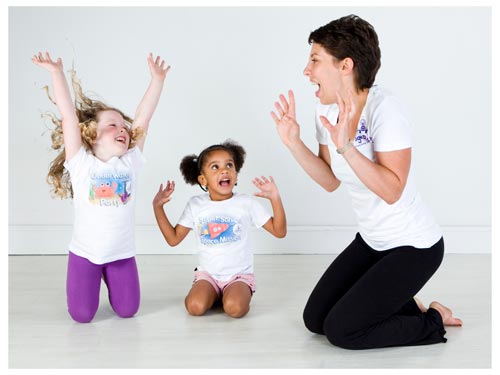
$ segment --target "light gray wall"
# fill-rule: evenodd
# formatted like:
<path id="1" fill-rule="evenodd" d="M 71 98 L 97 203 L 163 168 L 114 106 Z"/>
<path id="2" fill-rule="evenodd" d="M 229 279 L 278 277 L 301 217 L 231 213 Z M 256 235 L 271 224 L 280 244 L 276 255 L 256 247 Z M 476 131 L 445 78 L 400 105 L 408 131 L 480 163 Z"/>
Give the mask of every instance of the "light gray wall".
<path id="1" fill-rule="evenodd" d="M 450 252 L 490 252 L 491 212 L 491 9 L 486 7 L 360 7 L 206 7 L 122 7 L 10 7 L 9 12 L 9 253 L 65 253 L 73 218 L 72 203 L 51 198 L 45 179 L 49 163 L 55 155 L 50 149 L 49 123 L 39 116 L 43 111 L 56 109 L 48 101 L 42 87 L 50 82 L 48 73 L 31 63 L 31 56 L 39 51 L 50 51 L 53 57 L 62 57 L 67 70 L 73 63 L 85 91 L 95 92 L 107 102 L 133 115 L 149 81 L 146 57 L 149 52 L 163 56 L 172 65 L 159 106 L 152 121 L 145 150 L 148 162 L 140 177 L 136 216 L 138 253 L 190 252 L 194 241 L 188 240 L 178 248 L 169 250 L 156 229 L 151 203 L 160 183 L 172 178 L 178 183 L 174 198 L 167 206 L 169 216 L 175 223 L 189 197 L 202 191 L 184 184 L 178 168 L 180 159 L 186 154 L 199 152 L 208 145 L 233 137 L 247 149 L 247 161 L 240 175 L 238 191 L 254 192 L 251 180 L 256 175 L 274 175 L 280 189 L 288 216 L 289 236 L 280 242 L 261 230 L 255 232 L 261 252 L 339 252 L 357 229 L 348 196 L 343 188 L 332 194 L 323 191 L 308 178 L 281 143 L 269 114 L 278 95 L 290 88 L 295 91 L 299 121 L 304 141 L 316 152 L 317 146 L 314 136 L 314 88 L 302 74 L 310 48 L 307 42 L 309 32 L 335 18 L 354 13 L 371 22 L 378 32 L 382 51 L 382 66 L 376 82 L 398 94 L 409 107 L 416 136 L 413 157 L 420 192 L 444 230 Z"/>

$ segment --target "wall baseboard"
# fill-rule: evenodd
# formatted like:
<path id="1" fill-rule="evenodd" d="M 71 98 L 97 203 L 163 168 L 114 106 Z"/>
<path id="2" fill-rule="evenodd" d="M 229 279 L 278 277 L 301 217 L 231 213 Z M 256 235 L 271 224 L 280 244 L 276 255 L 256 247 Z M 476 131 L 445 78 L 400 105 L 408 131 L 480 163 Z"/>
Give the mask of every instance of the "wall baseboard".
<path id="1" fill-rule="evenodd" d="M 353 226 L 289 226 L 286 238 L 282 239 L 275 238 L 262 229 L 254 229 L 252 235 L 255 254 L 338 254 L 353 240 L 357 228 Z M 71 237 L 71 226 L 63 225 L 58 226 L 28 225 L 9 225 L 9 255 L 48 255 L 67 254 L 67 247 Z M 474 254 L 491 254 L 491 226 L 445 226 L 442 229 L 445 237 L 445 253 Z M 136 230 L 136 236 L 137 254 L 195 254 L 195 239 L 190 233 L 185 241 L 175 248 L 168 247 L 156 225 L 137 225 Z"/>

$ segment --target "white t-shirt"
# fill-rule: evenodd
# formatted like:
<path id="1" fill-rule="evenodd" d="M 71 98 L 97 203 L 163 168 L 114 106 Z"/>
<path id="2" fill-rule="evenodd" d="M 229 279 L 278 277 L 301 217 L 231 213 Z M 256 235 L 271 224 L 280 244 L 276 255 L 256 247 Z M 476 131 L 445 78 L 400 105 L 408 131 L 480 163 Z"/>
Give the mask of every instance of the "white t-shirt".
<path id="1" fill-rule="evenodd" d="M 416 190 L 412 165 L 410 167 L 407 183 L 399 200 L 391 206 L 385 202 L 362 183 L 353 171 L 342 155 L 339 155 L 329 133 L 319 120 L 320 115 L 327 117 L 331 124 L 336 124 L 339 110 L 337 104 L 329 105 L 318 104 L 316 111 L 316 138 L 320 144 L 329 146 L 332 169 L 336 177 L 346 185 L 352 200 L 352 205 L 358 220 L 359 231 L 363 239 L 373 248 L 377 250 L 385 250 L 396 247 L 407 245 L 419 248 L 428 248 L 435 244 L 442 236 L 442 232 Z M 361 115 L 354 144 L 358 151 L 371 160 L 375 162 L 375 151 L 382 152 L 399 150 L 412 147 L 412 129 L 402 105 L 391 93 L 374 85 L 369 92 L 366 103 Z"/>
<path id="2" fill-rule="evenodd" d="M 217 280 L 226 281 L 236 274 L 244 274 L 253 273 L 253 253 L 249 237 L 249 233 L 252 226 L 261 227 L 272 217 L 251 195 L 234 193 L 230 199 L 219 201 L 212 201 L 208 194 L 197 195 L 191 198 L 186 206 L 178 224 L 194 230 L 197 239 L 199 262 L 198 270 L 208 272 Z"/>
<path id="3" fill-rule="evenodd" d="M 115 157 L 104 163 L 82 147 L 76 155 L 70 160 L 65 162 L 65 168 L 69 171 L 74 195 L 73 200 L 75 215 L 73 233 L 69 247 L 70 251 L 77 255 L 85 258 L 95 264 L 102 264 L 135 256 L 134 215 L 134 210 L 136 198 L 136 174 L 139 168 L 143 165 L 145 160 L 139 148 L 135 147 L 119 158 Z"/>

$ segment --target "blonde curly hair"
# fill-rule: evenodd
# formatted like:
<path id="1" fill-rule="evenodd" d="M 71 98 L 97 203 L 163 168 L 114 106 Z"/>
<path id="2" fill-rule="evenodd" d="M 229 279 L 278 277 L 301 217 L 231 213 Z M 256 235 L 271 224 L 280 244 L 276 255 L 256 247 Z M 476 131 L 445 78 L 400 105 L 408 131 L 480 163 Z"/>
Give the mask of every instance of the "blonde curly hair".
<path id="1" fill-rule="evenodd" d="M 92 99 L 83 94 L 80 80 L 76 78 L 76 71 L 71 69 L 71 83 L 73 88 L 75 109 L 81 132 L 82 143 L 86 150 L 92 152 L 92 146 L 96 138 L 97 132 L 97 117 L 100 112 L 110 110 L 118 112 L 124 119 L 127 125 L 127 131 L 130 137 L 129 149 L 134 147 L 136 143 L 144 134 L 143 130 L 139 127 L 132 129 L 131 126 L 133 119 L 114 107 L 110 107 L 101 101 Z M 51 132 L 52 149 L 60 152 L 50 165 L 46 180 L 52 187 L 52 194 L 62 199 L 73 198 L 73 191 L 69 172 L 64 168 L 65 158 L 64 140 L 63 135 L 62 122 L 57 116 L 50 112 L 45 112 L 41 117 L 48 117 L 54 126 Z M 47 85 L 44 88 L 50 101 L 56 104 L 50 95 Z"/>

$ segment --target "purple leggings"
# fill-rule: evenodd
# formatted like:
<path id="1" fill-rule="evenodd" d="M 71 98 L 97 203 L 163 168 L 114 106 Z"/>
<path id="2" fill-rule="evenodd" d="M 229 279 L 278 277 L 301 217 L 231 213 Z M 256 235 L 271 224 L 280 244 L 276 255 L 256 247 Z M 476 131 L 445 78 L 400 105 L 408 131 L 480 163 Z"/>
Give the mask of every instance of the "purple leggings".
<path id="1" fill-rule="evenodd" d="M 67 289 L 67 301 L 69 314 L 76 322 L 87 323 L 93 319 L 98 308 L 101 282 L 101 277 L 107 286 L 110 304 L 117 315 L 124 318 L 131 317 L 138 311 L 140 300 L 140 293 L 139 280 L 136 262 L 134 257 L 120 260 L 100 265 L 93 264 L 85 258 L 81 257 L 69 252 L 66 291 Z"/>

